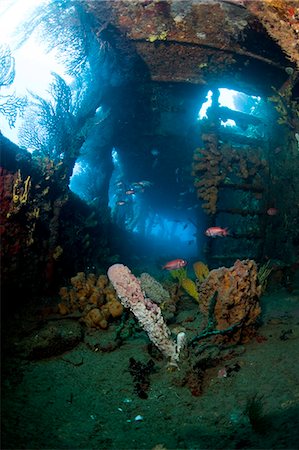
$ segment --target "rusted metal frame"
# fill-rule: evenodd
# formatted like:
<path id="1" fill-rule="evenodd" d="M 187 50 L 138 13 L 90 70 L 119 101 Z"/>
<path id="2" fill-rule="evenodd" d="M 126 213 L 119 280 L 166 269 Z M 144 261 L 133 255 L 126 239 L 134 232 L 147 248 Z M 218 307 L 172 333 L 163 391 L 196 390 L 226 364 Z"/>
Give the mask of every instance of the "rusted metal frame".
<path id="1" fill-rule="evenodd" d="M 131 41 L 137 43 L 144 43 L 150 45 L 163 45 L 172 44 L 189 47 L 198 47 L 205 48 L 213 50 L 221 51 L 225 53 L 242 56 L 258 60 L 265 63 L 278 68 L 285 71 L 285 67 L 281 66 L 280 64 L 276 63 L 269 59 L 253 53 L 239 49 L 240 50 L 234 50 L 213 44 L 209 43 L 204 43 L 206 44 L 201 43 L 180 41 L 175 40 L 171 39 L 161 40 L 157 40 L 153 42 L 149 42 L 147 39 L 143 38 L 133 39 L 135 38 L 130 38 Z"/>

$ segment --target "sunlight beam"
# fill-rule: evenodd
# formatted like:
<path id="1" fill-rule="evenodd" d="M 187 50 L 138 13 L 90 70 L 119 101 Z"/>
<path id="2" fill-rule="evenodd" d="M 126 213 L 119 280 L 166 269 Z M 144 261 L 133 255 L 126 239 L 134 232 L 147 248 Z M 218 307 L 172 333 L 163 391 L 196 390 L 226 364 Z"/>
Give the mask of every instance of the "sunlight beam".
<path id="1" fill-rule="evenodd" d="M 63 66 L 57 62 L 56 54 L 55 50 L 47 52 L 43 43 L 38 41 L 36 37 L 32 36 L 25 41 L 26 42 L 16 49 L 16 44 L 15 31 L 34 11 L 39 6 L 48 3 L 50 0 L 5 0 L 1 2 L 0 13 L 0 42 L 7 44 L 10 48 L 15 62 L 16 73 L 14 81 L 11 86 L 2 89 L 1 95 L 12 95 L 14 92 L 18 97 L 28 96 L 28 90 L 46 99 L 50 99 L 49 86 L 52 80 L 51 72 L 55 72 L 61 76 L 69 85 L 74 78 L 67 75 Z M 14 128 L 10 128 L 5 118 L 0 115 L 0 128 L 3 134 L 18 145 L 18 130 L 22 119 L 18 118 Z"/>

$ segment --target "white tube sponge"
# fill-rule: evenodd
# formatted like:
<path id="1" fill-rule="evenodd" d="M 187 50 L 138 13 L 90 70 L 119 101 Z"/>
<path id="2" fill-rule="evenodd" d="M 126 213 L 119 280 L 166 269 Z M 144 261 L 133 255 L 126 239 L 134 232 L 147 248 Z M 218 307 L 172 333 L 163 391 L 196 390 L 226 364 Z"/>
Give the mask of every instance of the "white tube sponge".
<path id="1" fill-rule="evenodd" d="M 157 347 L 169 360 L 171 365 L 177 367 L 177 363 L 179 359 L 179 353 L 183 345 L 184 337 L 184 333 L 179 333 L 177 339 L 177 343 L 170 338 L 171 333 L 163 318 L 160 307 L 149 299 L 145 297 L 142 291 L 139 280 L 132 274 L 128 267 L 121 264 L 113 264 L 108 270 L 108 276 L 117 293 L 120 300 L 123 305 L 131 310 L 138 320 L 143 329 L 145 330 L 151 340 Z"/>

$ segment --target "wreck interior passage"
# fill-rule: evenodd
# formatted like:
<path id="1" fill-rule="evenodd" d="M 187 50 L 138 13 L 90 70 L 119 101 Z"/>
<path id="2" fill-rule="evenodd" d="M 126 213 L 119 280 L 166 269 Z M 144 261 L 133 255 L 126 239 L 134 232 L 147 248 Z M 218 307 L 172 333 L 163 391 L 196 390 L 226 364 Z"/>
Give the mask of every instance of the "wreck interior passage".
<path id="1" fill-rule="evenodd" d="M 298 447 L 298 372 L 294 356 L 298 350 L 299 247 L 299 6 L 297 0 L 5 0 L 0 3 L 0 209 L 2 329 L 2 447 L 6 449 L 216 449 L 289 449 Z"/>

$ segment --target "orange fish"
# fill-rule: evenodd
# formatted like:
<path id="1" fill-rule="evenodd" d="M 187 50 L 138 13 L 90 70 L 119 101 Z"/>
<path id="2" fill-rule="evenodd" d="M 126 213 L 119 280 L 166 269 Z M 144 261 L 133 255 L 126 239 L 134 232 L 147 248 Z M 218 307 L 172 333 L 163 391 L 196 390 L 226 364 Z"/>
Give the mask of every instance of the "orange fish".
<path id="1" fill-rule="evenodd" d="M 274 207 L 271 207 L 267 209 L 267 214 L 270 216 L 274 216 L 278 214 L 278 209 Z"/>
<path id="2" fill-rule="evenodd" d="M 223 228 L 216 226 L 215 227 L 211 227 L 206 230 L 205 233 L 206 236 L 214 238 L 217 237 L 225 237 L 229 235 L 228 229 L 227 228 Z"/>
<path id="3" fill-rule="evenodd" d="M 170 270 L 174 270 L 179 269 L 186 266 L 187 265 L 187 261 L 183 259 L 178 259 L 167 262 L 162 268 L 163 269 Z"/>

